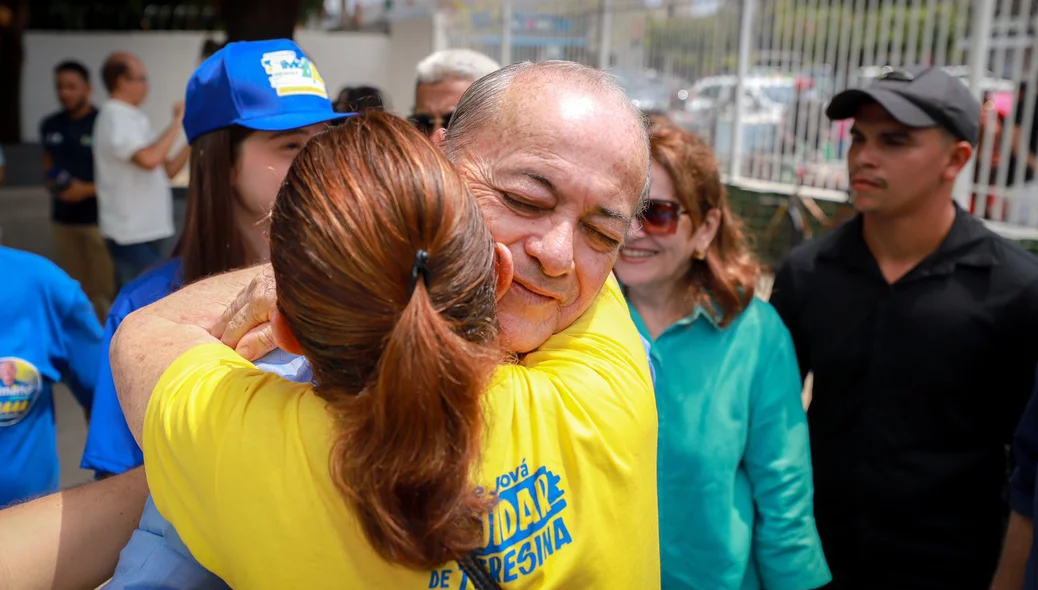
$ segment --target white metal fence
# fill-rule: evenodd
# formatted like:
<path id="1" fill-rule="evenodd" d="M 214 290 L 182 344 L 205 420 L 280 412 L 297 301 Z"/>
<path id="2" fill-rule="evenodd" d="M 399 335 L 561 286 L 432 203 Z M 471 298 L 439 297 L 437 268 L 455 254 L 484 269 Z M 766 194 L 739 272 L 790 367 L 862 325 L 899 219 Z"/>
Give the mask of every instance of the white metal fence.
<path id="1" fill-rule="evenodd" d="M 1036 23 L 1038 19 L 1038 0 L 458 0 L 439 2 L 439 46 L 474 48 L 507 63 L 523 60 L 566 59 L 612 69 L 642 109 L 665 112 L 712 143 L 731 183 L 764 190 L 791 192 L 800 186 L 803 195 L 842 201 L 848 193 L 844 158 L 849 143 L 848 124 L 828 122 L 823 113 L 828 100 L 840 89 L 866 85 L 883 67 L 924 63 L 948 68 L 974 91 L 983 104 L 981 144 L 974 162 L 961 176 L 955 197 L 976 215 L 994 221 L 1004 230 L 1038 226 L 1038 189 L 1034 179 L 1038 146 L 1035 111 L 1038 71 Z"/>

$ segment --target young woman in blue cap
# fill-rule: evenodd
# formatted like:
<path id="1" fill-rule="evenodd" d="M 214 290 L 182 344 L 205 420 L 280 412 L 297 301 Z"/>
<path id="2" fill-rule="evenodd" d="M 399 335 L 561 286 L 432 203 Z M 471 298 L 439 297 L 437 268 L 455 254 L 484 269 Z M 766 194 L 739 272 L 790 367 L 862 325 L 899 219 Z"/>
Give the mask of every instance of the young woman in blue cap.
<path id="1" fill-rule="evenodd" d="M 310 137 L 330 123 L 347 115 L 335 113 L 318 70 L 293 42 L 286 40 L 232 43 L 215 53 L 198 68 L 188 83 L 183 124 L 192 149 L 186 221 L 173 257 L 126 286 L 114 302 L 106 324 L 106 343 L 126 315 L 157 300 L 181 286 L 210 275 L 267 261 L 270 257 L 265 234 L 269 210 L 293 158 Z M 143 458 L 126 425 L 116 397 L 106 354 L 101 363 L 91 423 L 81 467 L 106 475 L 119 474 L 143 464 Z"/>
<path id="2" fill-rule="evenodd" d="M 114 302 L 105 325 L 104 351 L 108 349 L 113 334 L 127 315 L 200 278 L 269 260 L 266 231 L 270 208 L 292 161 L 309 139 L 330 123 L 349 115 L 334 112 L 324 82 L 314 65 L 294 42 L 287 40 L 230 43 L 206 60 L 193 74 L 187 86 L 184 127 L 192 148 L 187 210 L 183 230 L 172 258 L 126 286 Z M 204 588 L 223 583 L 193 562 L 168 525 L 149 502 L 139 528 L 123 555 L 119 571 L 109 588 L 134 583 L 135 579 L 161 578 L 179 588 Z M 123 473 L 143 465 L 143 457 L 125 422 L 112 379 L 107 353 L 101 359 L 88 437 L 82 466 L 105 476 Z M 310 371 L 301 360 L 277 351 L 263 358 L 258 367 L 298 380 L 309 381 Z"/>

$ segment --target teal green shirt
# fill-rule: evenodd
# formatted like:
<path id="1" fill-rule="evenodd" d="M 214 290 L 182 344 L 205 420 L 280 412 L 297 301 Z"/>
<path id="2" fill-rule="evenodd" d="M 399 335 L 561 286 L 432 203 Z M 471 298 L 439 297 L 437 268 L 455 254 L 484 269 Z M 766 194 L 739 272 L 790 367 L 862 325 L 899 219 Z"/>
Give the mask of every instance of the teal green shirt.
<path id="1" fill-rule="evenodd" d="M 655 366 L 659 430 L 658 471 L 662 589 L 739 590 L 802 590 L 820 587 L 831 579 L 813 517 L 813 489 L 808 429 L 801 398 L 801 380 L 790 334 L 771 305 L 755 297 L 747 309 L 724 329 L 719 329 L 717 319 L 702 308 L 666 329 L 651 345 L 651 360 Z M 631 305 L 631 314 L 643 337 L 652 340 L 639 313 Z"/>

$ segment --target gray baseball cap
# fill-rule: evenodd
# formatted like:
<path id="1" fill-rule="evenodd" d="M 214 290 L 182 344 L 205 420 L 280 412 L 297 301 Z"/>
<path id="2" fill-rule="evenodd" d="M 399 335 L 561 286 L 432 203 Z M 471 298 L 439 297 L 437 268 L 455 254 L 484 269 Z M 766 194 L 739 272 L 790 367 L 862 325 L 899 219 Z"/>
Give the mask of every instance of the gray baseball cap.
<path id="1" fill-rule="evenodd" d="M 908 66 L 904 68 L 885 67 L 875 81 L 865 89 L 848 89 L 834 96 L 826 110 L 826 114 L 832 121 L 853 118 L 862 105 L 869 102 L 876 102 L 896 120 L 905 126 L 914 128 L 943 127 L 958 139 L 966 141 L 975 146 L 978 140 L 981 105 L 963 82 L 937 67 L 925 66 Z"/>

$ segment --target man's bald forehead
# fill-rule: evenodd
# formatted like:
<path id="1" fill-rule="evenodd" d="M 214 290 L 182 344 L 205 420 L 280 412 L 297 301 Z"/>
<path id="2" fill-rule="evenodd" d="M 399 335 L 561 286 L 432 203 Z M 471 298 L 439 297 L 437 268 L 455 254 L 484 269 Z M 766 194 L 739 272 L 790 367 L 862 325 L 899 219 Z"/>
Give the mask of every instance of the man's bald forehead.
<path id="1" fill-rule="evenodd" d="M 558 95 L 580 96 L 589 98 L 600 108 L 615 108 L 625 113 L 628 119 L 636 125 L 643 127 L 640 114 L 630 103 L 625 94 L 614 84 L 611 76 L 600 71 L 586 66 L 580 66 L 571 71 L 563 68 L 537 67 L 533 67 L 520 71 L 502 96 L 499 107 L 526 107 L 530 105 L 545 105 L 543 98 L 546 92 L 553 92 Z"/>
<path id="2" fill-rule="evenodd" d="M 639 111 L 631 105 L 623 91 L 612 85 L 611 76 L 581 65 L 582 70 L 576 70 L 580 75 L 561 69 L 533 67 L 520 71 L 497 98 L 481 105 L 486 110 L 480 118 L 482 130 L 495 136 L 507 137 L 514 133 L 523 133 L 531 119 L 547 117 L 552 118 L 579 115 L 581 111 L 597 111 L 594 127 L 585 126 L 583 130 L 606 134 L 632 135 L 632 141 L 643 142 L 648 155 L 648 138 L 644 121 Z"/>
<path id="3" fill-rule="evenodd" d="M 574 109 L 577 115 L 581 104 L 595 112 L 593 117 L 585 117 L 574 129 L 582 134 L 590 134 L 589 141 L 601 136 L 621 137 L 628 150 L 634 148 L 632 163 L 642 159 L 645 178 L 648 178 L 649 147 L 647 129 L 644 118 L 610 74 L 575 62 L 549 61 L 533 63 L 529 62 L 510 65 L 474 82 L 459 102 L 446 135 L 446 150 L 449 157 L 456 158 L 479 137 L 495 141 L 531 132 L 536 122 L 568 118 L 565 109 Z"/>

